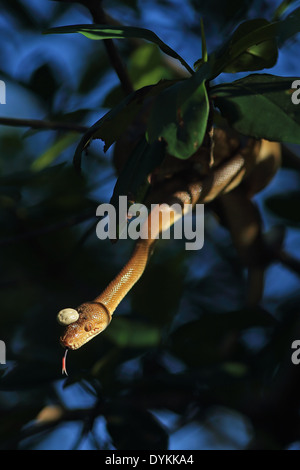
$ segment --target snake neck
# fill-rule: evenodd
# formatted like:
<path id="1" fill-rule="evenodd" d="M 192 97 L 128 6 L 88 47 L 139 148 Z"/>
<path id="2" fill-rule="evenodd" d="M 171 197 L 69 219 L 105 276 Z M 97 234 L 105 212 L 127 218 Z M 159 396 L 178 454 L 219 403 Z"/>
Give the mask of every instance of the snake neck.
<path id="1" fill-rule="evenodd" d="M 139 279 L 142 275 L 146 267 L 147 263 L 152 251 L 153 240 L 146 239 L 142 239 L 137 242 L 130 259 L 119 273 L 100 295 L 96 297 L 95 302 L 100 302 L 107 308 L 111 316 L 119 304 L 129 291 Z"/>

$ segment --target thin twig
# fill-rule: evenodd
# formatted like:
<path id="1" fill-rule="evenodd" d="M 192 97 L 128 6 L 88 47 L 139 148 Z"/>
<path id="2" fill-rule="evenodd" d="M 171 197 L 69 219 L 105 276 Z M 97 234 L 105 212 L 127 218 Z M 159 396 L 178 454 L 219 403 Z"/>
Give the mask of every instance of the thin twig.
<path id="1" fill-rule="evenodd" d="M 106 39 L 103 41 L 105 47 L 112 66 L 117 74 L 124 92 L 125 94 L 129 94 L 133 91 L 133 87 L 125 66 L 117 49 L 112 39 Z M 78 1 L 83 5 L 89 10 L 95 24 L 107 24 L 106 17 L 105 13 L 101 5 L 101 1 L 97 0 L 82 0 Z"/>
<path id="2" fill-rule="evenodd" d="M 58 130 L 71 131 L 81 133 L 85 133 L 88 129 L 88 127 L 80 125 L 74 123 L 62 122 L 58 122 L 42 120 L 30 119 L 22 119 L 12 118 L 0 117 L 0 125 L 3 125 L 17 127 L 29 127 L 34 129 L 53 130 Z"/>

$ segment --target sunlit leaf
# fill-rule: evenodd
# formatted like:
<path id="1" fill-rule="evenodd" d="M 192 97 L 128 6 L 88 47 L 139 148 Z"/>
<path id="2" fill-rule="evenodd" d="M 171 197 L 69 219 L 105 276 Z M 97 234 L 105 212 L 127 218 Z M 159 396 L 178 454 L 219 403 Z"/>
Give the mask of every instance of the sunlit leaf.
<path id="1" fill-rule="evenodd" d="M 80 33 L 90 39 L 98 40 L 109 39 L 139 38 L 155 43 L 166 54 L 180 61 L 185 68 L 190 72 L 193 73 L 192 69 L 188 65 L 177 53 L 166 44 L 153 32 L 148 29 L 127 26 L 99 25 L 84 24 L 80 25 L 76 25 L 52 28 L 46 31 L 45 34 L 55 34 L 76 33 Z"/>
<path id="2" fill-rule="evenodd" d="M 204 68 L 200 70 L 191 78 L 178 83 L 162 91 L 158 96 L 152 110 L 147 127 L 147 138 L 150 144 L 159 139 L 164 139 L 167 144 L 169 153 L 177 158 L 184 159 L 189 158 L 201 146 L 206 130 L 209 111 L 209 103 L 206 90 L 205 79 L 210 67 Z"/>
<path id="3" fill-rule="evenodd" d="M 270 39 L 255 42 L 254 44 L 247 48 L 241 48 L 241 53 L 238 55 L 238 48 L 236 44 L 242 43 L 245 37 L 252 37 L 252 34 L 256 34 L 256 31 L 269 25 L 270 23 L 263 19 L 257 19 L 255 20 L 250 20 L 241 24 L 234 33 L 230 42 L 228 49 L 228 65 L 224 67 L 223 72 L 234 73 L 244 71 L 254 71 L 273 67 L 276 63 L 278 55 L 276 39 L 271 36 Z M 235 56 L 235 60 L 231 60 L 231 56 Z"/>
<path id="4" fill-rule="evenodd" d="M 153 44 L 145 43 L 131 54 L 128 66 L 128 73 L 135 90 L 158 82 L 162 79 L 170 79 L 174 78 L 171 71 L 162 60 L 162 55 L 158 49 Z"/>

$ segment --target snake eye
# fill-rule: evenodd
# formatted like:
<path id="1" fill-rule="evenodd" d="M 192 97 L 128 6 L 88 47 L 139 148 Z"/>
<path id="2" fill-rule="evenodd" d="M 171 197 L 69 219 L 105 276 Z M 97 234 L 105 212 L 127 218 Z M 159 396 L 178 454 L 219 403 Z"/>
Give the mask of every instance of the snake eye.
<path id="1" fill-rule="evenodd" d="M 88 325 L 87 323 L 84 327 L 84 330 L 87 332 L 91 331 L 93 327 L 92 326 L 89 322 Z"/>
<path id="2" fill-rule="evenodd" d="M 77 310 L 71 308 L 67 308 L 62 310 L 58 313 L 57 318 L 58 323 L 64 326 L 66 326 L 77 321 L 79 317 L 79 312 L 78 314 Z"/>

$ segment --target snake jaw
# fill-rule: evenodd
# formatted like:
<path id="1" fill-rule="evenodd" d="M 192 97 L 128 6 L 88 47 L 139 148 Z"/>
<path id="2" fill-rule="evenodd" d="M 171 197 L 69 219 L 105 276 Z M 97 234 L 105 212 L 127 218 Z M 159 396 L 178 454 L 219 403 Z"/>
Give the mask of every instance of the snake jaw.
<path id="1" fill-rule="evenodd" d="M 105 330 L 105 329 L 109 324 L 111 320 L 111 315 L 107 309 L 103 304 L 96 302 L 86 302 L 77 309 L 79 316 L 78 320 L 68 325 L 60 339 L 60 343 L 64 348 L 74 350 L 78 349 L 92 339 L 98 334 Z"/>

